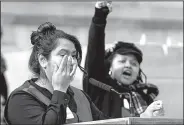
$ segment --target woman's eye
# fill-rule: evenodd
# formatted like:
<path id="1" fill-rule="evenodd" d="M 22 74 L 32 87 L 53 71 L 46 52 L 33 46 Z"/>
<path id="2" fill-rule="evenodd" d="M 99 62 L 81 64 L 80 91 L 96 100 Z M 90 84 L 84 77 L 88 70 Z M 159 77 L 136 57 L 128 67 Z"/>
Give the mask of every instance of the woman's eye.
<path id="1" fill-rule="evenodd" d="M 122 60 L 119 62 L 124 63 L 126 62 L 126 60 Z"/>
<path id="2" fill-rule="evenodd" d="M 72 55 L 73 58 L 77 58 L 77 55 Z"/>
<path id="3" fill-rule="evenodd" d="M 66 55 L 64 54 L 60 54 L 61 57 L 62 55 L 62 57 Z"/>
<path id="4" fill-rule="evenodd" d="M 137 63 L 135 62 L 130 63 L 134 66 L 137 66 Z"/>
<path id="5" fill-rule="evenodd" d="M 63 56 L 62 57 L 68 54 L 64 53 L 59 53 L 59 56 Z"/>

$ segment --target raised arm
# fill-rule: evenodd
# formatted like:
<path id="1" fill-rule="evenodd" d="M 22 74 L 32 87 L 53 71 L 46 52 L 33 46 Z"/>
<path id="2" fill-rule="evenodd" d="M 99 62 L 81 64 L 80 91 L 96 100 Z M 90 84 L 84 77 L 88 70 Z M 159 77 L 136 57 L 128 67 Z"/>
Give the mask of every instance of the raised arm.
<path id="1" fill-rule="evenodd" d="M 83 83 L 83 90 L 89 95 L 92 100 L 93 101 L 98 100 L 98 97 L 101 93 L 102 95 L 102 90 L 91 85 L 88 80 L 90 79 L 88 78 L 93 78 L 100 81 L 104 82 L 105 78 L 105 66 L 104 62 L 105 46 L 105 32 L 106 20 L 107 16 L 110 11 L 109 7 L 106 5 L 109 5 L 109 3 L 105 2 L 97 2 L 95 8 L 95 13 L 92 19 L 92 20 L 89 31 L 88 42 L 86 58 L 85 63 L 85 70 L 87 71 L 88 75 L 89 76 L 84 76 Z"/>

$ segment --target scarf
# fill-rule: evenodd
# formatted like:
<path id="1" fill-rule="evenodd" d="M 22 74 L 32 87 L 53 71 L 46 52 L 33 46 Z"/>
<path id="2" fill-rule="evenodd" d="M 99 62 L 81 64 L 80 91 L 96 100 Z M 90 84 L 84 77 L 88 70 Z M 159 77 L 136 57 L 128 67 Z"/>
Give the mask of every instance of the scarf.
<path id="1" fill-rule="evenodd" d="M 133 106 L 133 112 L 135 116 L 138 115 L 139 115 L 144 112 L 149 104 L 152 103 L 158 94 L 158 89 L 155 85 L 147 83 L 147 84 L 136 82 L 128 86 L 123 85 L 121 86 L 117 85 L 113 87 L 121 93 L 129 93 L 131 97 L 132 101 L 129 100 L 129 98 L 130 97 L 125 96 L 126 100 L 127 98 L 131 104 L 129 104 Z M 145 89 L 146 90 L 147 88 L 147 92 L 142 91 Z"/>

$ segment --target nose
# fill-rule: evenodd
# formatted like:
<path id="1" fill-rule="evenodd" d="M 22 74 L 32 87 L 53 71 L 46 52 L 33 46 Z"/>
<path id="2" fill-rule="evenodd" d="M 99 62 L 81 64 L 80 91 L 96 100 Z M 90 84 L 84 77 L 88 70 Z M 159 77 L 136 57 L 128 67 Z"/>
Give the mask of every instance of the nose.
<path id="1" fill-rule="evenodd" d="M 130 68 L 131 66 L 129 61 L 126 61 L 125 63 L 125 67 L 126 67 Z"/>

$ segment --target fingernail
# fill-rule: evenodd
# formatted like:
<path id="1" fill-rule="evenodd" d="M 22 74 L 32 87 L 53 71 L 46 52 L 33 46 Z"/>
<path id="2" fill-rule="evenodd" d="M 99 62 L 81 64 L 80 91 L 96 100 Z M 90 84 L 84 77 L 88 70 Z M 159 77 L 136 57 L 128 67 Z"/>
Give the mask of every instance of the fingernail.
<path id="1" fill-rule="evenodd" d="M 70 55 L 69 57 L 69 61 L 72 61 L 72 57 Z"/>
<path id="2" fill-rule="evenodd" d="M 56 70 L 58 66 L 55 64 L 54 65 L 54 69 Z"/>
<path id="3" fill-rule="evenodd" d="M 72 58 L 72 63 L 74 63 L 74 59 L 72 57 L 71 60 Z"/>
<path id="4" fill-rule="evenodd" d="M 66 59 L 68 59 L 68 56 L 66 55 L 63 57 Z"/>

